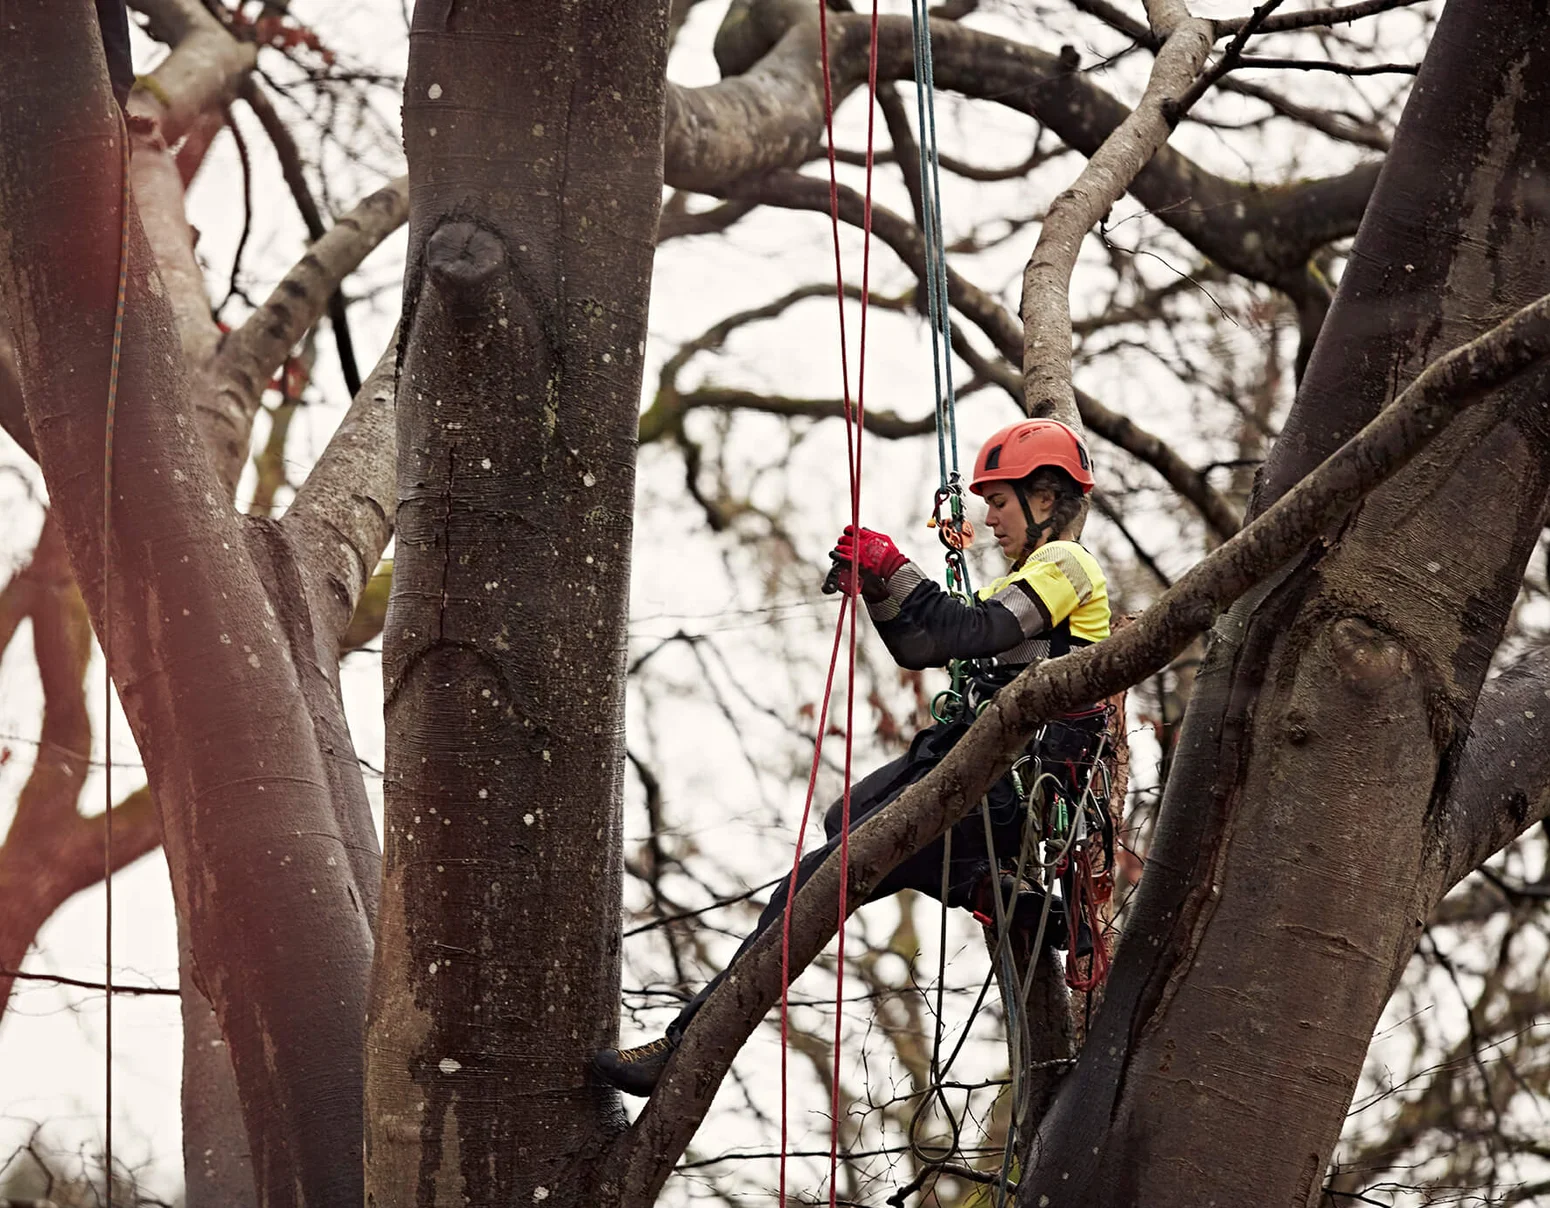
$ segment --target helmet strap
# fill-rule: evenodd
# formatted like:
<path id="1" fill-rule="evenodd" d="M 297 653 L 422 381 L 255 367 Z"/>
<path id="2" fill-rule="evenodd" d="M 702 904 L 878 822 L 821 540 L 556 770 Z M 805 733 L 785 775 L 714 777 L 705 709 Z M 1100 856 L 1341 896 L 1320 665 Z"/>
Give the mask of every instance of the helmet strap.
<path id="1" fill-rule="evenodd" d="M 1014 561 L 1014 568 L 1020 568 L 1037 547 L 1040 538 L 1052 523 L 1053 517 L 1043 522 L 1039 522 L 1035 520 L 1021 480 L 1011 482 L 1012 489 L 1019 503 L 1026 522 L 1026 532 L 1022 549 Z"/>

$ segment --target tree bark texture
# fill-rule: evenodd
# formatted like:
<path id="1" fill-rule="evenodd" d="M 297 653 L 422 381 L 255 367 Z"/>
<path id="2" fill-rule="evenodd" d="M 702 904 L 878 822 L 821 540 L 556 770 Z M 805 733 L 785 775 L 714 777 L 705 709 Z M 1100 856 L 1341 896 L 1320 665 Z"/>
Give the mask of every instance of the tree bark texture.
<path id="1" fill-rule="evenodd" d="M 624 677 L 636 433 L 648 297 L 662 176 L 667 0 L 581 0 L 526 8 L 517 23 L 506 4 L 422 0 L 414 15 L 405 107 L 411 214 L 398 410 L 397 546 L 384 652 L 387 740 L 385 879 L 367 1047 L 368 1204 L 394 1206 L 596 1203 L 600 1153 L 622 1123 L 617 1096 L 590 1078 L 589 1057 L 616 1037 L 619 984 Z"/>
<path id="2" fill-rule="evenodd" d="M 256 1191 L 241 1102 L 234 1077 L 232 1057 L 212 1006 L 196 982 L 186 921 L 178 918 L 180 1011 L 183 1033 L 181 1097 L 184 1173 L 184 1208 L 254 1208 Z"/>
<path id="3" fill-rule="evenodd" d="M 1477 699 L 1543 519 L 1547 490 L 1547 375 L 1541 368 L 1503 387 L 1370 498 L 1302 560 L 1219 622 L 1191 706 L 1130 925 L 1090 1039 L 1032 1146 L 1020 1203 L 1316 1203 L 1374 1025 L 1431 909 L 1463 870 L 1453 856 L 1471 830 L 1495 824 L 1494 795 L 1470 823 L 1444 812 Z M 1384 406 L 1429 363 L 1550 289 L 1545 229 L 1550 219 L 1550 20 L 1541 4 L 1452 0 L 1439 26 L 1292 415 L 1259 489 L 1261 511 Z"/>
<path id="4" fill-rule="evenodd" d="M 0 95 L 0 286 L 41 465 L 76 576 L 100 634 L 107 611 L 113 619 L 108 663 L 143 758 L 162 826 L 178 909 L 188 920 L 198 980 L 214 1005 L 233 1057 L 252 1150 L 260 1205 L 342 1204 L 360 1200 L 361 1044 L 371 940 L 303 689 L 280 616 L 288 601 L 268 591 L 196 432 L 173 311 L 135 212 L 129 214 L 130 267 L 116 426 L 111 599 L 103 593 L 103 458 L 108 368 L 120 243 L 121 128 L 106 81 L 90 3 L 8 2 Z"/>

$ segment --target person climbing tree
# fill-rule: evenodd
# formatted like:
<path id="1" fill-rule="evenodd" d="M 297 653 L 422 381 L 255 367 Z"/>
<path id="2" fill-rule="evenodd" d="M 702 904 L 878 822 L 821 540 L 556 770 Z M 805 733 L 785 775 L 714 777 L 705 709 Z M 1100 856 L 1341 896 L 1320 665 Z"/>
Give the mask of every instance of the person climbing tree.
<path id="1" fill-rule="evenodd" d="M 1094 643 L 1110 635 L 1110 612 L 1104 574 L 1091 553 L 1073 539 L 1084 500 L 1094 483 L 1087 447 L 1075 430 L 1050 418 L 1014 422 L 988 439 L 977 458 L 970 489 L 987 502 L 986 522 L 1012 565 L 1009 573 L 979 590 L 973 602 L 942 589 L 881 533 L 847 527 L 830 555 L 834 567 L 824 589 L 860 594 L 890 654 L 902 667 L 917 670 L 972 660 L 953 710 L 914 737 L 906 753 L 859 780 L 850 792 L 852 830 L 926 775 L 966 732 L 980 706 L 1030 664 Z M 1075 936 L 1078 951 L 1094 942 L 1086 926 L 1069 926 L 1064 906 L 1016 874 L 1029 832 L 1024 786 L 1010 772 L 992 787 L 985 804 L 990 826 L 978 812 L 954 826 L 948 844 L 941 838 L 902 862 L 881 881 L 869 902 L 910 888 L 971 911 L 987 926 L 993 921 L 997 892 L 1008 926 L 1030 930 L 1048 912 L 1047 939 L 1063 947 Z M 681 1010 L 662 1037 L 638 1048 L 600 1050 L 592 1064 L 604 1081 L 630 1095 L 649 1096 L 693 1016 L 742 955 L 785 911 L 790 879 L 783 880 L 730 964 Z M 1091 767 L 1107 722 L 1107 710 L 1095 706 L 1053 721 L 1039 741 L 1057 780 Z M 795 880 L 799 888 L 840 843 L 842 803 L 837 801 L 824 815 L 827 843 L 802 858 Z M 1084 787 L 1066 784 L 1069 799 Z"/>

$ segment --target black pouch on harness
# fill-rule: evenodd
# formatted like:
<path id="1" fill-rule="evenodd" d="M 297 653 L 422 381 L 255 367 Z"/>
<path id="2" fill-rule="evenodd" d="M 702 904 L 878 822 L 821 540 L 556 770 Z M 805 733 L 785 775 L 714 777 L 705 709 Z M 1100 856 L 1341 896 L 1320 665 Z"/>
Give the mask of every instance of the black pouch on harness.
<path id="1" fill-rule="evenodd" d="M 1095 707 L 1063 715 L 1050 720 L 1036 739 L 1032 753 L 1045 762 L 1047 770 L 1058 773 L 1065 768 L 1084 770 L 1090 768 L 1099 755 L 1099 746 L 1108 726 L 1109 710 L 1105 707 Z M 1079 779 L 1085 781 L 1085 773 Z"/>

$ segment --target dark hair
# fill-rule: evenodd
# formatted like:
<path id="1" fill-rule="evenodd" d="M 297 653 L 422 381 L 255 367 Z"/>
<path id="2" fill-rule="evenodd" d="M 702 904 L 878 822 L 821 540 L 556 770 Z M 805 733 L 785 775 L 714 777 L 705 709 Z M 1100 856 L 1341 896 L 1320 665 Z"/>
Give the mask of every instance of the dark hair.
<path id="1" fill-rule="evenodd" d="M 1059 540 L 1076 522 L 1082 513 L 1085 496 L 1073 477 L 1066 470 L 1053 466 L 1041 466 L 1019 483 L 1026 492 L 1041 488 L 1051 489 L 1055 495 L 1054 508 L 1046 531 L 1050 540 Z"/>

